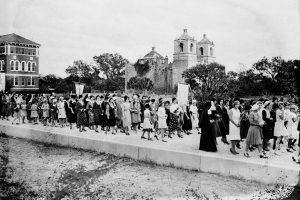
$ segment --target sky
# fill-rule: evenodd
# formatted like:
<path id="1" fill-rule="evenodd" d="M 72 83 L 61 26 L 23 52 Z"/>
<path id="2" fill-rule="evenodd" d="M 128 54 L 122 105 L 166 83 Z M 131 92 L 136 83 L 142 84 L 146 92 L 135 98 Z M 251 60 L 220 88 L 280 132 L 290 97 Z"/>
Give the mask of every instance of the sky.
<path id="1" fill-rule="evenodd" d="M 164 56 L 168 55 L 170 63 L 173 60 L 174 39 L 182 34 L 184 28 L 188 29 L 188 33 L 198 41 L 202 39 L 203 34 L 207 34 L 208 39 L 215 43 L 215 53 L 217 62 L 226 66 L 227 71 L 237 71 L 250 68 L 254 62 L 263 57 L 281 56 L 286 59 L 300 59 L 300 0 L 156 0 L 42 0 L 0 0 L 0 35 L 15 33 L 41 44 L 40 51 L 40 73 L 44 75 L 52 73 L 62 77 L 66 76 L 65 69 L 75 61 L 80 59 L 90 63 L 94 62 L 92 57 L 104 53 L 119 53 L 132 63 L 147 54 L 154 45 L 157 51 Z"/>

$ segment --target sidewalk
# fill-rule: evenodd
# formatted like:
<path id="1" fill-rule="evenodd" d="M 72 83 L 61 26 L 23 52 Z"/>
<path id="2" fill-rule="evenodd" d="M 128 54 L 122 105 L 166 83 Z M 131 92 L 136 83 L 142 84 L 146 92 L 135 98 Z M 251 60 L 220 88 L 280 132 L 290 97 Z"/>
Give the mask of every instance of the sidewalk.
<path id="1" fill-rule="evenodd" d="M 85 132 L 79 132 L 78 129 L 71 129 L 67 127 L 62 128 L 28 124 L 15 125 L 11 125 L 11 122 L 2 120 L 0 123 L 0 130 L 8 135 L 18 137 L 25 138 L 41 142 L 54 143 L 58 145 L 76 147 L 91 150 L 100 151 L 133 158 L 139 160 L 182 168 L 198 170 L 206 172 L 218 173 L 227 176 L 231 176 L 267 183 L 284 183 L 292 185 L 299 185 L 299 179 L 300 165 L 292 161 L 292 154 L 283 149 L 280 156 L 275 156 L 273 151 L 268 152 L 269 159 L 260 159 L 257 150 L 250 152 L 250 158 L 243 157 L 244 149 L 244 142 L 240 143 L 242 148 L 239 155 L 232 155 L 229 150 L 230 146 L 223 144 L 218 137 L 218 153 L 212 153 L 197 150 L 199 149 L 200 134 L 184 135 L 183 139 L 179 138 L 175 136 L 167 142 L 157 141 L 155 138 L 151 141 L 141 139 L 141 131 L 135 132 L 132 131 L 130 137 L 118 131 L 117 135 L 106 134 L 102 130 L 98 133 L 89 129 Z"/>

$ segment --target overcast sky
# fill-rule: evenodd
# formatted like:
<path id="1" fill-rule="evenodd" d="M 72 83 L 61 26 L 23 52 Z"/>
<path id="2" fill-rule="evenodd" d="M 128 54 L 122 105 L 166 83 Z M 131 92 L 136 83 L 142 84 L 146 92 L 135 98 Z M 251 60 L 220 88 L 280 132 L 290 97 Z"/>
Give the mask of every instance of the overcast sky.
<path id="1" fill-rule="evenodd" d="M 257 60 L 263 57 L 280 56 L 285 58 L 300 59 L 300 5 L 298 0 L 58 0 L 0 0 L 0 35 L 11 33 L 15 33 L 41 44 L 40 53 L 40 74 L 53 73 L 60 76 L 66 76 L 65 68 L 72 64 L 74 60 L 81 59 L 90 63 L 93 56 L 105 53 L 119 53 L 133 63 L 150 51 L 153 45 L 162 56 L 167 55 L 172 62 L 173 44 L 174 39 L 182 34 L 184 28 L 188 29 L 188 34 L 200 40 L 205 32 L 208 38 L 215 42 L 215 52 L 217 61 L 227 67 L 227 71 L 232 70 L 239 70 L 239 62 L 249 67 Z"/>

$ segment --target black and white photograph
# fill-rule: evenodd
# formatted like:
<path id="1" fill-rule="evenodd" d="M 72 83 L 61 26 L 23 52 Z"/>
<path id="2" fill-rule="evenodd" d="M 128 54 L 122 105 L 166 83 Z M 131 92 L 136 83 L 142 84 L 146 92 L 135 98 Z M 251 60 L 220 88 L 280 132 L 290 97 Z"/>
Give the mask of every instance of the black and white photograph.
<path id="1" fill-rule="evenodd" d="M 0 0 L 0 200 L 300 200 L 300 0 L 87 0 Z"/>

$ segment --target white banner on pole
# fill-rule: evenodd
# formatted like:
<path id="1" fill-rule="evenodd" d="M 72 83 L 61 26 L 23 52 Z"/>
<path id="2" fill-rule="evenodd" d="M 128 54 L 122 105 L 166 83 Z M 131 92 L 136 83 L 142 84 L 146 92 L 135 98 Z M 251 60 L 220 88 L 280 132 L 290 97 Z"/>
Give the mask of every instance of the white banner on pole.
<path id="1" fill-rule="evenodd" d="M 5 90 L 6 80 L 5 73 L 0 73 L 0 91 L 4 91 Z"/>
<path id="2" fill-rule="evenodd" d="M 76 95 L 78 96 L 82 94 L 83 94 L 84 87 L 84 83 L 74 82 L 75 84 Z"/>
<path id="3" fill-rule="evenodd" d="M 189 85 L 184 84 L 180 84 L 179 82 L 177 92 L 177 96 L 178 104 L 181 105 L 188 105 L 188 101 L 189 89 Z"/>

